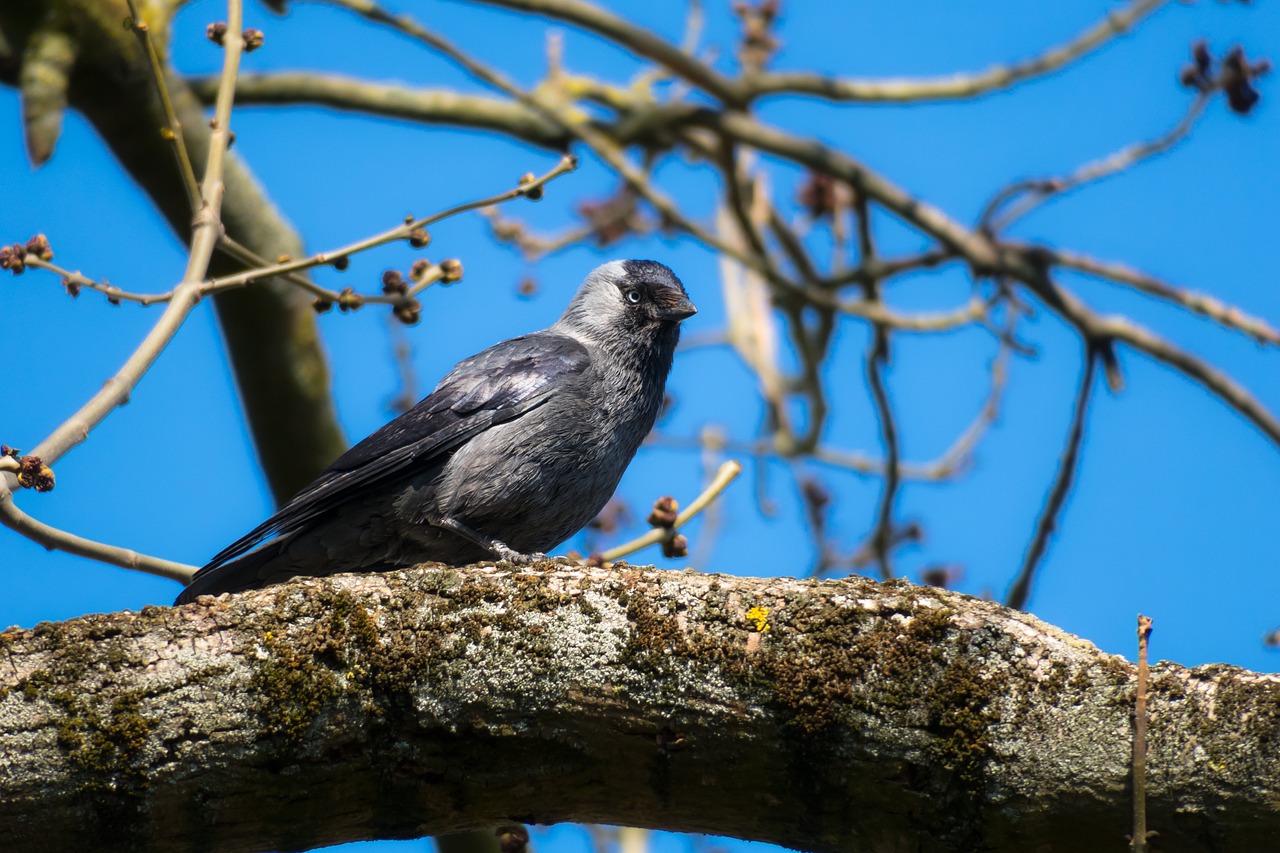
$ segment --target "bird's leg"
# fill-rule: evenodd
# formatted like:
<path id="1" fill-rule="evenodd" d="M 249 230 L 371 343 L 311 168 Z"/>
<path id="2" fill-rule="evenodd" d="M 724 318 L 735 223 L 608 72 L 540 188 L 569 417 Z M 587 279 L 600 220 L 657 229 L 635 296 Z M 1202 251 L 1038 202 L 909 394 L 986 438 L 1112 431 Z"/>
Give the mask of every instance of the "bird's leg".
<path id="1" fill-rule="evenodd" d="M 497 559 L 519 564 L 525 564 L 547 560 L 546 555 L 541 553 L 526 554 L 515 551 L 498 539 L 486 536 L 453 517 L 443 516 L 428 519 L 428 523 L 453 533 L 486 550 Z"/>

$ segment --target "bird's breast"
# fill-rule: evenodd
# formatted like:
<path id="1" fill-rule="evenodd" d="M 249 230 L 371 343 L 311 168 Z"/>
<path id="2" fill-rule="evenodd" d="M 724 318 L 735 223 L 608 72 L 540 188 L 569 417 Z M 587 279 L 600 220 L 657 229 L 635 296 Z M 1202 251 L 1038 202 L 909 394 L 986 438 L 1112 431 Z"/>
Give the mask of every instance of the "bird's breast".
<path id="1" fill-rule="evenodd" d="M 656 400 L 647 399 L 642 382 L 594 384 L 602 393 L 568 393 L 553 395 L 547 402 L 512 421 L 492 427 L 460 447 L 446 463 L 436 495 L 438 511 L 449 514 L 521 551 L 548 551 L 592 520 L 612 495 L 638 447 L 651 428 L 660 398 L 660 388 Z"/>

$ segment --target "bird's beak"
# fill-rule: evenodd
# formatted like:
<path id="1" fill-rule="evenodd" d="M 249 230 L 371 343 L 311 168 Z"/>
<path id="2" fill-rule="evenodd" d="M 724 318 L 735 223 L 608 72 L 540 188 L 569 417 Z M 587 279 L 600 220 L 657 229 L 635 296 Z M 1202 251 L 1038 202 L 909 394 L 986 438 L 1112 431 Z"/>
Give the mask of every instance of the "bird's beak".
<path id="1" fill-rule="evenodd" d="M 688 318 L 697 313 L 697 308 L 687 297 L 682 296 L 677 300 L 661 306 L 661 319 L 667 321 L 673 321 L 678 322 Z"/>

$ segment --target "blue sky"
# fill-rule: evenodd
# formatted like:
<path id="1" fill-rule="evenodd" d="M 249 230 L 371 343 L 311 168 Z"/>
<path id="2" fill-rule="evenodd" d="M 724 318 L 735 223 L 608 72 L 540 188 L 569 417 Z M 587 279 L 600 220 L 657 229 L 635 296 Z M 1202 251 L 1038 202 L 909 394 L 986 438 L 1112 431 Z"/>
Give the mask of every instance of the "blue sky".
<path id="1" fill-rule="evenodd" d="M 1278 659 L 1260 641 L 1280 620 L 1275 532 L 1280 496 L 1280 454 L 1257 431 L 1183 377 L 1134 353 L 1121 352 L 1127 385 L 1119 395 L 1100 388 L 1087 425 L 1083 463 L 1030 602 L 1032 613 L 1128 658 L 1138 611 L 1155 617 L 1153 655 L 1189 665 L 1218 661 L 1272 671 Z M 1193 40 L 1206 37 L 1216 53 L 1239 41 L 1250 55 L 1280 57 L 1280 12 L 1274 4 L 1173 3 L 1125 37 L 1064 73 L 970 103 L 908 107 L 833 105 L 787 97 L 763 105 L 764 118 L 839 147 L 965 222 L 973 222 L 991 194 L 1014 179 L 1059 174 L 1176 124 L 1191 97 L 1175 81 Z M 271 503 L 256 466 L 210 305 L 201 305 L 125 406 L 58 464 L 56 491 L 18 496 L 23 508 L 51 525 L 196 565 L 266 516 Z M 1166 156 L 1047 205 L 1018 226 L 1013 235 L 1128 263 L 1280 323 L 1276 197 L 1280 197 L 1280 119 L 1269 78 L 1258 110 L 1242 119 L 1215 101 L 1191 138 Z M 237 112 L 237 147 L 312 250 L 327 249 L 429 211 L 507 188 L 522 172 L 548 169 L 554 155 L 482 135 L 295 108 Z M 897 561 L 908 578 L 930 563 L 962 564 L 961 591 L 1002 597 L 1018 567 L 1057 463 L 1080 367 L 1080 345 L 1063 325 L 1043 311 L 1022 332 L 1040 355 L 1014 361 L 1001 417 L 964 480 L 904 487 L 898 516 L 923 521 L 928 540 Z M 943 74 L 1012 61 L 1072 37 L 1110 8 L 1102 2 L 1046 3 L 915 1 L 784 8 L 778 66 L 870 77 Z M 422 324 L 408 330 L 419 380 L 428 387 L 457 360 L 503 338 L 549 324 L 588 269 L 613 257 L 653 257 L 674 267 L 701 308 L 687 333 L 713 332 L 723 319 L 715 257 L 689 240 L 657 237 L 565 252 L 530 268 L 512 249 L 492 246 L 480 217 L 469 215 L 435 227 L 429 257 L 459 256 L 468 272 L 462 285 L 426 292 Z M 132 290 L 166 290 L 181 277 L 184 252 L 84 122 L 71 114 L 53 160 L 34 172 L 22 153 L 16 93 L 0 90 L 1 241 L 47 232 L 62 263 Z M 122 362 L 158 315 L 156 309 L 109 305 L 91 293 L 71 301 L 51 275 L 0 278 L 10 391 L 0 409 L 0 442 L 29 448 L 78 407 Z M 267 31 L 266 47 L 246 59 L 246 70 L 323 69 L 419 85 L 484 91 L 442 60 L 323 5 L 298 2 L 284 22 L 251 5 L 248 22 Z M 981 406 L 993 345 L 987 334 L 964 331 L 933 337 L 898 337 L 888 380 L 909 460 L 938 455 Z M 171 602 L 176 584 L 53 552 L 0 530 L 0 626 Z M 766 519 L 756 508 L 751 468 L 723 500 L 724 525 L 700 569 L 745 574 L 804 574 L 814 560 L 791 477 L 781 463 L 768 463 L 765 482 L 780 514 Z M 340 417 L 353 441 L 381 425 L 398 390 L 386 314 L 370 309 L 321 317 Z M 1272 410 L 1280 409 L 1280 355 L 1199 319 L 1103 283 L 1066 279 L 1095 308 L 1129 313 L 1239 378 Z M 685 437 L 712 421 L 740 439 L 753 436 L 761 414 L 751 378 L 729 351 L 705 347 L 680 354 L 671 383 L 679 405 L 663 429 Z M 527 85 L 542 73 L 545 25 L 467 3 L 403 4 Z M 863 330 L 852 325 L 840 332 L 828 374 L 835 410 L 826 438 L 835 446 L 878 454 L 878 431 L 862 377 Z M 700 489 L 701 465 L 690 452 L 646 448 L 625 478 L 621 492 L 639 510 L 664 492 L 686 501 Z M 507 209 L 544 231 L 572 223 L 577 200 L 607 195 L 614 186 L 588 156 L 582 169 L 550 188 L 546 201 Z M 815 468 L 828 479 L 840 546 L 855 547 L 872 523 L 879 483 Z M 204 24 L 224 16 L 220 4 L 199 0 L 180 14 L 174 36 L 177 65 L 194 73 L 214 70 L 221 57 L 203 38 Z M 964 301 L 968 283 L 952 273 L 912 278 L 889 291 L 889 303 L 904 309 L 943 308 Z M 565 65 L 617 79 L 636 69 L 634 61 L 591 37 L 565 30 Z M 715 187 L 707 170 L 672 162 L 659 178 L 697 216 L 711 215 Z M 410 263 L 410 249 L 395 246 L 354 260 L 348 273 L 320 272 L 322 282 L 374 291 L 382 269 Z M 678 41 L 683 4 L 617 4 L 619 12 Z M 705 44 L 716 45 L 728 71 L 736 27 L 721 3 L 708 3 Z M 916 249 L 919 240 L 884 217 L 876 221 L 886 251 Z M 788 199 L 801 175 L 781 168 L 772 175 L 778 198 Z M 541 283 L 536 299 L 516 299 L 515 284 L 528 273 Z M 654 552 L 635 560 L 677 566 Z"/>

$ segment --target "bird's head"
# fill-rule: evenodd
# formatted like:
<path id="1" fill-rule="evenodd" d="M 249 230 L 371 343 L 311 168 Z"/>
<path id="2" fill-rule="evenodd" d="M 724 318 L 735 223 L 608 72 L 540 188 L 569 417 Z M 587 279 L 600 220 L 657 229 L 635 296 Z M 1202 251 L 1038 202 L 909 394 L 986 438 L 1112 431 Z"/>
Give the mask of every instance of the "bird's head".
<path id="1" fill-rule="evenodd" d="M 697 312 L 680 281 L 666 265 L 650 260 L 617 260 L 599 266 L 589 274 L 558 323 L 580 334 L 599 340 L 625 335 L 650 339 L 671 336 L 673 346 L 679 323 Z"/>

